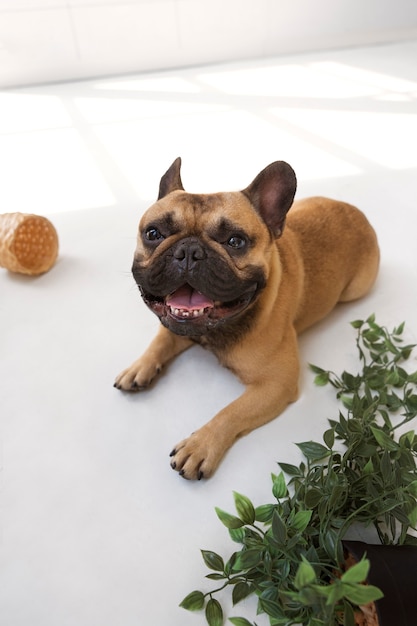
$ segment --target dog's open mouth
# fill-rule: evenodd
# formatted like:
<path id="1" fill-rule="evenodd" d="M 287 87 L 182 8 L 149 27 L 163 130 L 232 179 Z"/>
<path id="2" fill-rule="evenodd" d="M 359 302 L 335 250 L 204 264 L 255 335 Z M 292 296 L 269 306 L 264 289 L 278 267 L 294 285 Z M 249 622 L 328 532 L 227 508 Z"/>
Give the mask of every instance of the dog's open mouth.
<path id="1" fill-rule="evenodd" d="M 168 309 L 169 314 L 179 319 L 189 319 L 200 318 L 208 314 L 211 310 L 215 308 L 215 302 L 189 285 L 185 284 L 165 299 L 165 303 Z"/>
<path id="2" fill-rule="evenodd" d="M 215 300 L 192 287 L 188 283 L 183 285 L 175 291 L 164 298 L 152 296 L 149 294 L 142 293 L 146 303 L 158 316 L 162 321 L 170 319 L 175 322 L 188 323 L 194 326 L 198 326 L 205 325 L 210 326 L 215 325 L 219 322 L 232 316 L 236 315 L 245 309 L 253 299 L 257 290 L 256 283 L 253 288 L 233 300 L 226 302 Z"/>

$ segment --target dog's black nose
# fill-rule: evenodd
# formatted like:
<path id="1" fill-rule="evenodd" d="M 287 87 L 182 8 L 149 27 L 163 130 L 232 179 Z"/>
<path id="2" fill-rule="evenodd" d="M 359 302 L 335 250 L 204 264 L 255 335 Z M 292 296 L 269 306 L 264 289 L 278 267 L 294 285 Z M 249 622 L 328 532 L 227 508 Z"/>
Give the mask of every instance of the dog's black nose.
<path id="1" fill-rule="evenodd" d="M 176 260 L 183 266 L 188 269 L 192 269 L 193 266 L 195 266 L 196 262 L 206 259 L 206 253 L 203 247 L 198 240 L 184 240 L 179 243 L 174 251 L 173 255 Z"/>

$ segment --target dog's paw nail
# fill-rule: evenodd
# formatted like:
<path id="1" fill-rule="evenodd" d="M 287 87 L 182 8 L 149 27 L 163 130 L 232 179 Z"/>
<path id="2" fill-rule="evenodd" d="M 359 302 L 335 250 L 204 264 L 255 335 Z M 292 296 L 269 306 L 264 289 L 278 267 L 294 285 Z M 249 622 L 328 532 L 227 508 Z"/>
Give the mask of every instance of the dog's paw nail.
<path id="1" fill-rule="evenodd" d="M 171 468 L 175 470 L 176 468 L 176 463 L 177 462 L 173 461 L 171 463 Z"/>
<path id="2" fill-rule="evenodd" d="M 204 473 L 200 470 L 198 473 L 197 479 L 200 480 L 204 478 Z"/>
<path id="3" fill-rule="evenodd" d="M 186 480 L 188 480 L 188 478 L 185 474 L 185 470 L 183 468 L 179 473 L 180 476 Z"/>
<path id="4" fill-rule="evenodd" d="M 175 456 L 176 452 L 177 452 L 175 448 L 170 452 L 169 456 L 171 456 L 169 457 Z"/>

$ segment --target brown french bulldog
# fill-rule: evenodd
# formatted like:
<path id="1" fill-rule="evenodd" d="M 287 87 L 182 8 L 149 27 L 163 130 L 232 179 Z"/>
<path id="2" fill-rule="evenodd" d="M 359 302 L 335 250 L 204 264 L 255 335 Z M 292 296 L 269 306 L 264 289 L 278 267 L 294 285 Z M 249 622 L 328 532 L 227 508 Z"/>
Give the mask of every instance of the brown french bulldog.
<path id="1" fill-rule="evenodd" d="M 286 162 L 274 162 L 263 170 L 245 190 L 231 193 L 193 194 L 184 191 L 180 174 L 181 161 L 178 157 L 161 179 L 158 201 L 150 207 L 141 219 L 132 271 L 144 301 L 162 322 L 159 332 L 143 355 L 116 378 L 115 387 L 129 392 L 146 389 L 168 361 L 196 343 L 212 351 L 223 365 L 235 373 L 246 387 L 244 393 L 188 438 L 177 444 L 171 453 L 171 466 L 185 478 L 198 479 L 212 475 L 225 453 L 235 440 L 276 417 L 298 394 L 299 364 L 297 334 L 324 317 L 340 302 L 350 301 L 365 295 L 374 283 L 379 266 L 379 250 L 376 235 L 366 218 L 356 207 L 330 199 L 318 197 L 293 202 L 296 189 L 296 175 Z"/>

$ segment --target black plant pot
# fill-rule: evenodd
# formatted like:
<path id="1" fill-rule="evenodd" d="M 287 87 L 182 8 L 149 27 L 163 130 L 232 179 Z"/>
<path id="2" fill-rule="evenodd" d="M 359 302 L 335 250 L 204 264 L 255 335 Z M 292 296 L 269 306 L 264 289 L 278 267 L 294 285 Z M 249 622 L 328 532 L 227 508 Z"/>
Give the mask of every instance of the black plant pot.
<path id="1" fill-rule="evenodd" d="M 343 541 L 344 546 L 358 562 L 365 553 L 371 564 L 368 579 L 368 583 L 379 587 L 385 596 L 376 602 L 376 608 L 380 626 L 417 626 L 417 546 L 397 546 L 375 545 L 357 541 Z"/>

